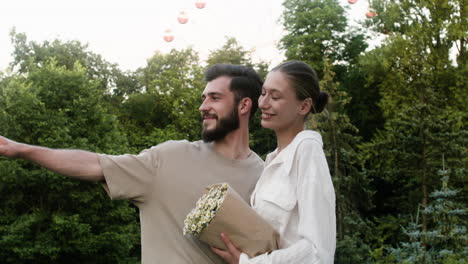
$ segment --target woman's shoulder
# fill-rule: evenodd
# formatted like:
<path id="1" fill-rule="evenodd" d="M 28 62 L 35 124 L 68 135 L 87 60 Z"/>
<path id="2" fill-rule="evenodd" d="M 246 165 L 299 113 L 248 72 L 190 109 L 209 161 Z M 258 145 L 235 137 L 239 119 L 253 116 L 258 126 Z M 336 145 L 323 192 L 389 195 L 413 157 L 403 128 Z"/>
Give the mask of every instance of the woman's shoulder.
<path id="1" fill-rule="evenodd" d="M 313 147 L 317 147 L 321 148 L 323 147 L 323 143 L 322 139 L 321 134 L 315 131 L 311 130 L 304 130 L 297 134 L 296 136 L 292 143 L 293 144 L 295 145 L 294 149 Z"/>
<path id="2" fill-rule="evenodd" d="M 281 163 L 285 171 L 289 173 L 293 165 L 296 164 L 302 160 L 307 159 L 314 155 L 323 154 L 322 146 L 323 147 L 321 135 L 318 132 L 310 130 L 304 130 L 297 134 L 291 143 L 282 151 L 278 154 L 277 150 L 267 155 L 266 161 L 265 162 L 266 166 L 277 163 Z"/>

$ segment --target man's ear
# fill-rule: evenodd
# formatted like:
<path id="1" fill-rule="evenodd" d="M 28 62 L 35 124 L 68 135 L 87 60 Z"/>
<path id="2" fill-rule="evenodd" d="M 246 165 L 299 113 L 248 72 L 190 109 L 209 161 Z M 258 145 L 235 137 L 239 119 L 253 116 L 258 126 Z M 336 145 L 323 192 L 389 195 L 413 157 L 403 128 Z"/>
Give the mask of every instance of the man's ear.
<path id="1" fill-rule="evenodd" d="M 307 98 L 303 101 L 301 103 L 299 111 L 299 114 L 303 115 L 307 115 L 310 111 L 312 107 L 312 100 L 309 96 L 309 98 Z"/>
<path id="2" fill-rule="evenodd" d="M 245 97 L 241 99 L 238 106 L 238 112 L 242 115 L 244 115 L 250 113 L 252 106 L 252 100 L 250 98 L 246 97 Z"/>

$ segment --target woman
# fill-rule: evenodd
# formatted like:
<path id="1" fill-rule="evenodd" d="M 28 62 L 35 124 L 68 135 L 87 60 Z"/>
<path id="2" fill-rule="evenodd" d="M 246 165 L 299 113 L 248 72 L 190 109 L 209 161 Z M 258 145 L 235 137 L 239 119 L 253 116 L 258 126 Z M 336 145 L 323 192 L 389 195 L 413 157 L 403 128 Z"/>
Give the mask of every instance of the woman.
<path id="1" fill-rule="evenodd" d="M 308 65 L 299 61 L 290 61 L 277 66 L 267 75 L 259 101 L 259 106 L 262 112 L 261 125 L 265 128 L 273 129 L 277 138 L 277 149 L 266 157 L 264 170 L 251 197 L 251 206 L 274 227 L 280 234 L 279 249 L 275 251 L 250 258 L 245 254 L 239 251 L 231 242 L 226 234 L 221 234 L 221 238 L 229 249 L 225 251 L 215 248 L 211 249 L 229 263 L 333 263 L 336 239 L 335 216 L 335 194 L 325 156 L 322 148 L 323 144 L 320 134 L 314 131 L 304 129 L 306 116 L 310 113 L 320 113 L 328 102 L 328 94 L 320 91 L 318 78 L 316 72 Z"/>

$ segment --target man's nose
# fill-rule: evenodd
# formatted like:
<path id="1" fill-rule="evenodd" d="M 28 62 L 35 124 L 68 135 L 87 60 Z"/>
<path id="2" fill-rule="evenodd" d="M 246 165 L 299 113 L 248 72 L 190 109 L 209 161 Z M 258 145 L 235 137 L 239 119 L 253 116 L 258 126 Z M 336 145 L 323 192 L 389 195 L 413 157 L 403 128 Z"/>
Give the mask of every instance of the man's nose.
<path id="1" fill-rule="evenodd" d="M 199 108 L 200 113 L 201 112 L 208 111 L 209 109 L 208 105 L 205 99 L 204 99 L 201 104 Z"/>

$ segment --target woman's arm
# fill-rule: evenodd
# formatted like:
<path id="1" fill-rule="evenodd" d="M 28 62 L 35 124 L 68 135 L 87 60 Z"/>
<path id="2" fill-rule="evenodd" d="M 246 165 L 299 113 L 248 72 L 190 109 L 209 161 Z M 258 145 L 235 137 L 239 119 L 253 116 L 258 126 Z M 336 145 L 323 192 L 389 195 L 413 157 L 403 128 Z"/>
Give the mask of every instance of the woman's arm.
<path id="1" fill-rule="evenodd" d="M 311 243 L 304 239 L 302 239 L 286 249 L 281 249 L 268 253 L 262 254 L 253 258 L 249 258 L 246 254 L 241 252 L 230 240 L 228 236 L 224 234 L 221 238 L 227 247 L 226 251 L 218 249 L 212 247 L 212 250 L 221 257 L 229 264 L 256 264 L 275 263 L 282 264 L 286 263 L 291 264 L 298 263 L 323 263 L 317 257 L 317 252 Z"/>

